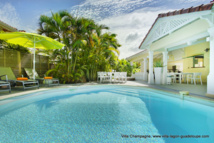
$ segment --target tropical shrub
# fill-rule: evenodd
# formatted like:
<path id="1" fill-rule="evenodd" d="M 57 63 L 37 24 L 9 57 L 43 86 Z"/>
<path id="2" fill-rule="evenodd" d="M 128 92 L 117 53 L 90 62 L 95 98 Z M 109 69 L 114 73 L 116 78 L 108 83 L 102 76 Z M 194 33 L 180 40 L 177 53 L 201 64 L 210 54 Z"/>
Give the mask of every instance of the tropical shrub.
<path id="1" fill-rule="evenodd" d="M 119 59 L 116 63 L 115 70 L 119 72 L 127 72 L 127 76 L 131 76 L 133 70 L 133 66 L 131 66 L 130 62 L 126 61 L 128 60 L 122 59 L 120 61 Z"/>
<path id="2" fill-rule="evenodd" d="M 133 70 L 132 71 L 135 75 L 136 72 L 140 72 L 141 71 L 140 66 L 141 66 L 139 62 L 134 62 L 133 65 Z"/>
<path id="3" fill-rule="evenodd" d="M 156 67 L 163 67 L 163 62 L 160 60 L 158 60 L 154 62 L 153 66 Z"/>
<path id="4" fill-rule="evenodd" d="M 6 41 L 2 40 L 0 40 L 0 44 L 2 48 L 14 50 L 19 51 L 22 53 L 30 53 L 29 49 L 26 47 L 25 47 L 18 45 L 7 43 Z"/>

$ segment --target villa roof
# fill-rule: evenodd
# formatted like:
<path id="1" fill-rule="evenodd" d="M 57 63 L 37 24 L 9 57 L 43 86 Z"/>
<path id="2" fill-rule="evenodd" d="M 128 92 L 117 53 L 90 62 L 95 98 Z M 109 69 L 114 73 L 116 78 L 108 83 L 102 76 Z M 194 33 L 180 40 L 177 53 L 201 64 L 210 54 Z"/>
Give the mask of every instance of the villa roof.
<path id="1" fill-rule="evenodd" d="M 147 50 L 148 49 L 143 49 L 143 50 L 137 53 L 126 58 L 128 60 L 138 55 L 142 55 L 141 54 L 146 52 Z"/>
<path id="2" fill-rule="evenodd" d="M 13 32 L 18 31 L 18 29 L 11 26 L 7 24 L 0 20 L 0 29 L 1 29 L 6 32 Z"/>
<path id="3" fill-rule="evenodd" d="M 214 1 L 212 1 L 208 4 L 202 5 L 204 4 L 194 7 L 192 7 L 184 9 L 184 8 L 179 10 L 171 11 L 173 12 L 164 13 L 160 13 L 156 19 L 148 32 L 141 43 L 139 47 L 140 50 L 140 48 L 150 32 L 155 24 L 159 18 L 166 17 L 168 17 L 178 15 L 190 13 L 202 11 L 209 10 L 211 10 L 214 3 Z"/>
<path id="4" fill-rule="evenodd" d="M 19 30 L 19 32 L 27 32 L 24 30 Z"/>

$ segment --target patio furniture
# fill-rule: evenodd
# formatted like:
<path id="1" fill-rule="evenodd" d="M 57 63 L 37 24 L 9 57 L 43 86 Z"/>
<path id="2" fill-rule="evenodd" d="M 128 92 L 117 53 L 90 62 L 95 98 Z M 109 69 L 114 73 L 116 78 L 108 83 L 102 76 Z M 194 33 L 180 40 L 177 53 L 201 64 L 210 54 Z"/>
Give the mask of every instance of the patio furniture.
<path id="1" fill-rule="evenodd" d="M 40 78 L 37 72 L 35 70 L 35 79 L 38 81 L 42 81 L 43 82 L 44 80 L 44 84 L 47 84 L 48 86 L 55 85 L 59 85 L 59 79 L 55 78 L 50 79 Z M 25 71 L 30 79 L 33 79 L 33 69 L 29 68 L 24 68 Z"/>
<path id="2" fill-rule="evenodd" d="M 167 84 L 171 84 L 172 82 L 175 83 L 176 81 L 176 75 L 175 74 L 171 72 L 172 73 L 167 73 Z"/>
<path id="3" fill-rule="evenodd" d="M 60 49 L 65 46 L 65 45 L 53 39 L 52 38 L 37 34 L 33 33 L 21 32 L 10 32 L 6 33 L 0 33 L 0 39 L 5 40 L 8 42 L 6 43 L 17 44 L 24 47 L 29 47 L 34 48 L 33 65 L 33 69 L 35 72 L 35 64 L 36 62 L 35 57 L 36 53 L 35 55 L 36 48 L 39 49 L 48 49 L 46 50 L 55 49 Z M 33 79 L 35 80 L 35 75 L 33 75 Z"/>
<path id="4" fill-rule="evenodd" d="M 174 83 L 176 83 L 177 76 L 178 76 L 179 82 L 181 85 L 182 73 L 172 73 L 172 75 L 174 75 L 173 79 L 174 77 L 173 81 L 174 79 Z"/>
<path id="5" fill-rule="evenodd" d="M 105 72 L 100 72 L 100 77 L 99 75 L 100 81 L 100 83 L 104 81 L 108 78 Z"/>
<path id="6" fill-rule="evenodd" d="M 9 67 L 0 67 L 0 75 L 2 75 L 1 78 L 1 80 L 12 83 L 15 85 L 19 84 L 18 83 L 22 84 L 24 90 L 28 88 L 39 88 L 39 82 L 35 80 L 17 80 L 11 68 Z"/>
<path id="7" fill-rule="evenodd" d="M 114 82 L 124 82 L 122 81 L 126 82 L 127 80 L 127 72 L 97 72 L 97 82 L 99 78 L 100 79 L 100 83 L 104 81 L 109 81 L 111 83 L 113 80 L 114 78 Z"/>
<path id="8" fill-rule="evenodd" d="M 171 84 L 172 83 L 172 79 L 171 76 L 167 76 L 167 84 Z"/>
<path id="9" fill-rule="evenodd" d="M 97 83 L 99 78 L 100 80 L 100 73 L 102 72 L 97 72 Z"/>
<path id="10" fill-rule="evenodd" d="M 120 77 L 120 72 L 114 72 L 114 82 L 118 81 L 119 82 L 120 82 L 121 76 Z"/>
<path id="11" fill-rule="evenodd" d="M 187 85 L 188 83 L 189 78 L 191 81 L 192 84 L 194 81 L 195 86 L 198 79 L 199 80 L 200 80 L 202 86 L 202 78 L 201 77 L 202 73 L 193 73 L 192 75 L 188 75 L 187 78 Z"/>
<path id="12" fill-rule="evenodd" d="M 112 74 L 114 73 L 110 72 L 107 72 L 107 80 L 111 81 L 110 82 L 111 84 L 112 80 Z"/>
<path id="13" fill-rule="evenodd" d="M 187 82 L 187 78 L 188 76 L 192 76 L 194 74 L 192 73 L 182 73 L 182 77 L 184 80 L 184 82 Z"/>
<path id="14" fill-rule="evenodd" d="M 122 72 L 120 74 L 122 83 L 123 81 L 123 79 L 125 83 L 127 80 L 127 72 Z"/>
<path id="15" fill-rule="evenodd" d="M 9 93 L 11 93 L 11 89 L 10 82 L 0 81 L 0 87 L 5 87 L 6 85 L 7 88 L 0 90 L 1 92 L 4 91 L 9 91 Z M 1 75 L 0 78 L 2 77 Z M 4 76 L 4 75 L 3 74 L 3 76 Z"/>

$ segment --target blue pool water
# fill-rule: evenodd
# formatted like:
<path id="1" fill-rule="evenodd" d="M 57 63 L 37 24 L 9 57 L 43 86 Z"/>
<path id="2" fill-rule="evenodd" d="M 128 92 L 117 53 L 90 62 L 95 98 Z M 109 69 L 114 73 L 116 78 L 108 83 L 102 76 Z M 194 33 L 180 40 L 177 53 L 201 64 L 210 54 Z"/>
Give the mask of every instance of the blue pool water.
<path id="1" fill-rule="evenodd" d="M 165 93 L 161 93 L 154 90 L 137 87 L 121 86 L 87 86 L 68 88 L 49 90 L 0 101 L 0 142 L 4 143 L 27 142 L 133 142 L 184 143 L 188 143 L 192 142 L 197 143 L 212 143 L 214 140 L 214 108 L 212 107 L 191 102 L 168 96 L 169 94 Z"/>

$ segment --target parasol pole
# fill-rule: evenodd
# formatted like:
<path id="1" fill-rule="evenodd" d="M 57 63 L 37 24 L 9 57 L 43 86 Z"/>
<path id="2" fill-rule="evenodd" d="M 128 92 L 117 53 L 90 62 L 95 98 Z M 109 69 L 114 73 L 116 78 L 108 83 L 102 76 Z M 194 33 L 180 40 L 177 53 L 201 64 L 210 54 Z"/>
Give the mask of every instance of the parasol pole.
<path id="1" fill-rule="evenodd" d="M 35 57 L 35 35 L 34 38 L 34 54 L 33 67 L 33 78 L 35 81 L 35 62 L 36 64 Z"/>

